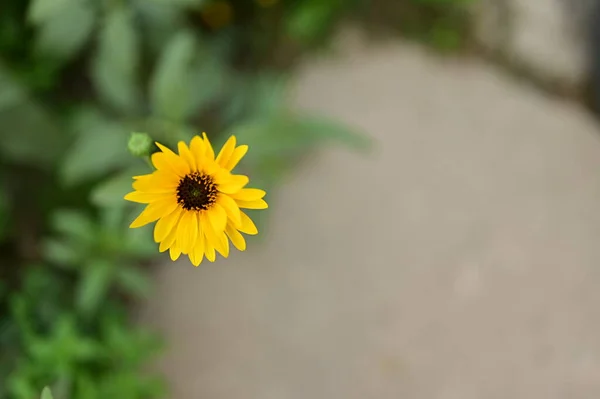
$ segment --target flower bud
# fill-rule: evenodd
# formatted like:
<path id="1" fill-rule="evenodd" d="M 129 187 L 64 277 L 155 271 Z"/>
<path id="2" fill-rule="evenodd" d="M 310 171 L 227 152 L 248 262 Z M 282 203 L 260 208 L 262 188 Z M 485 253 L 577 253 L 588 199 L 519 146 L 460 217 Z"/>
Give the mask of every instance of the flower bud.
<path id="1" fill-rule="evenodd" d="M 128 148 L 131 154 L 138 157 L 145 157 L 150 155 L 152 151 L 153 147 L 153 141 L 151 137 L 146 133 L 132 132 L 129 139 L 128 144 Z"/>

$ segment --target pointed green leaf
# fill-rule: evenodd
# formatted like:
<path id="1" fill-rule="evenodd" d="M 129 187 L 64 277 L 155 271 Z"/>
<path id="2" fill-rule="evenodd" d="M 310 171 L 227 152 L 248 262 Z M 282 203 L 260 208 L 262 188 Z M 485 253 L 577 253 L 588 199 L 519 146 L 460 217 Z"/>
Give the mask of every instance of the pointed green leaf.
<path id="1" fill-rule="evenodd" d="M 65 236 L 78 242 L 91 242 L 95 235 L 96 226 L 90 217 L 81 211 L 68 209 L 59 209 L 54 212 L 51 217 L 51 225 L 55 232 L 65 235 Z"/>
<path id="2" fill-rule="evenodd" d="M 137 160 L 130 155 L 127 148 L 128 130 L 119 123 L 106 118 L 94 111 L 85 110 L 77 115 L 73 128 L 78 134 L 76 141 L 64 157 L 63 164 L 60 172 L 63 182 L 68 185 L 73 185 L 102 175 L 130 165 Z"/>
<path id="3" fill-rule="evenodd" d="M 225 90 L 228 80 L 231 79 L 231 74 L 228 69 L 227 65 L 215 58 L 214 59 L 198 60 L 192 65 L 191 70 L 189 85 L 191 91 L 189 108 L 191 112 L 200 112 L 204 107 L 220 97 Z"/>
<path id="4" fill-rule="evenodd" d="M 143 165 L 130 168 L 113 176 L 96 186 L 91 193 L 91 201 L 95 204 L 102 207 L 109 206 L 115 206 L 121 204 L 125 204 L 124 196 L 128 193 L 132 191 L 133 176 L 135 176 L 151 172 L 147 166 Z"/>
<path id="5" fill-rule="evenodd" d="M 192 90 L 190 83 L 192 76 L 194 59 L 196 52 L 196 41 L 193 34 L 187 31 L 181 31 L 171 40 L 162 53 L 156 69 L 150 83 L 150 97 L 153 110 L 156 116 L 179 122 L 184 121 L 193 111 L 191 106 Z"/>
<path id="6" fill-rule="evenodd" d="M 77 288 L 76 297 L 77 308 L 85 315 L 89 316 L 95 311 L 105 298 L 113 277 L 113 268 L 111 263 L 99 260 L 94 260 L 85 266 L 82 277 Z"/>
<path id="7" fill-rule="evenodd" d="M 94 11 L 89 3 L 75 0 L 71 0 L 66 6 L 61 8 L 60 12 L 54 13 L 44 20 L 39 26 L 36 39 L 36 50 L 40 53 L 46 56 L 61 60 L 68 60 L 74 56 L 85 45 L 93 30 L 94 26 Z"/>
<path id="8" fill-rule="evenodd" d="M 271 117 L 281 113 L 285 106 L 289 87 L 288 77 L 280 75 L 263 74 L 257 78 L 256 82 L 253 88 L 255 92 L 252 96 L 255 98 L 255 112 L 262 117 Z"/>
<path id="9" fill-rule="evenodd" d="M 294 120 L 297 125 L 298 133 L 307 139 L 317 142 L 322 141 L 331 143 L 344 145 L 352 149 L 361 151 L 369 149 L 372 144 L 372 140 L 358 129 L 341 122 L 326 117 L 316 116 L 307 116 L 305 117 L 298 117 Z"/>
<path id="10" fill-rule="evenodd" d="M 172 37 L 178 30 L 185 18 L 182 8 L 175 5 L 171 0 L 162 1 L 140 0 L 135 3 L 136 10 L 140 17 L 145 23 L 153 28 L 144 32 L 144 40 L 152 54 L 159 54 L 166 46 Z"/>
<path id="11" fill-rule="evenodd" d="M 43 242 L 42 250 L 44 255 L 47 260 L 55 263 L 60 266 L 67 267 L 71 267 L 80 260 L 80 255 L 77 250 L 77 246 L 62 240 L 54 239 L 49 239 Z"/>
<path id="12" fill-rule="evenodd" d="M 370 146 L 371 140 L 363 134 L 350 127 L 327 118 L 311 116 L 283 115 L 269 118 L 262 118 L 240 124 L 235 127 L 228 133 L 236 135 L 240 143 L 248 144 L 252 149 L 247 158 L 259 162 L 267 157 L 285 158 L 291 155 L 297 155 L 304 151 L 319 145 L 330 143 L 337 144 L 343 144 L 353 149 L 364 150 Z"/>
<path id="13" fill-rule="evenodd" d="M 53 396 L 51 392 L 49 387 L 45 387 L 43 390 L 41 395 L 41 399 L 53 399 Z"/>
<path id="14" fill-rule="evenodd" d="M 19 163 L 32 163 L 44 167 L 52 165 L 63 154 L 67 136 L 59 127 L 58 121 L 45 109 L 31 99 L 25 89 L 8 71 L 0 65 L 0 157 Z"/>
<path id="15" fill-rule="evenodd" d="M 93 61 L 92 74 L 95 86 L 105 101 L 106 101 L 117 109 L 132 113 L 138 106 L 140 95 L 137 83 L 137 73 L 140 55 L 140 39 L 133 23 L 132 15 L 129 8 L 123 7 L 112 8 L 106 18 L 99 37 L 99 45 L 96 56 Z"/>

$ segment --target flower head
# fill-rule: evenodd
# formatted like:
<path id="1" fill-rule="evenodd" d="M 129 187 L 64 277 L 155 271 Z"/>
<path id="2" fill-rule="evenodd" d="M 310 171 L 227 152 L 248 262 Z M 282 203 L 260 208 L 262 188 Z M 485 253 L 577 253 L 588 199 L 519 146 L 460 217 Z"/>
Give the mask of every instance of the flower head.
<path id="1" fill-rule="evenodd" d="M 159 245 L 160 253 L 169 250 L 171 259 L 176 260 L 182 254 L 187 255 L 192 263 L 197 267 L 205 257 L 213 263 L 218 252 L 225 257 L 229 256 L 229 240 L 240 251 L 246 250 L 246 242 L 241 233 L 252 235 L 257 234 L 257 229 L 253 222 L 241 209 L 264 209 L 269 206 L 263 199 L 265 191 L 253 188 L 245 188 L 249 181 L 248 176 L 232 174 L 233 169 L 247 152 L 248 146 L 244 145 L 236 146 L 235 136 L 230 137 L 216 157 L 208 137 L 203 132 L 203 137 L 195 136 L 189 146 L 181 140 L 178 144 L 178 154 L 163 145 L 156 143 L 161 151 L 153 154 L 151 160 L 156 169 L 153 173 L 134 177 L 133 187 L 135 191 L 126 195 L 125 199 L 134 202 L 147 204 L 146 209 L 131 223 L 130 228 L 137 228 L 156 221 L 154 229 L 154 239 Z"/>

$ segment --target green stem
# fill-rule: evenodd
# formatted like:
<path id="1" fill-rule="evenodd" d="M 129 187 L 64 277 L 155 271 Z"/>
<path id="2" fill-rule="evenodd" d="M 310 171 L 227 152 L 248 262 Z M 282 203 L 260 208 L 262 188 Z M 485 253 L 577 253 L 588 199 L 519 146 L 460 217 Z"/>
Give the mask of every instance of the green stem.
<path id="1" fill-rule="evenodd" d="M 145 156 L 144 158 L 143 156 L 145 163 L 146 161 L 146 163 L 150 168 L 150 169 L 154 170 L 154 167 L 151 161 L 150 156 Z"/>

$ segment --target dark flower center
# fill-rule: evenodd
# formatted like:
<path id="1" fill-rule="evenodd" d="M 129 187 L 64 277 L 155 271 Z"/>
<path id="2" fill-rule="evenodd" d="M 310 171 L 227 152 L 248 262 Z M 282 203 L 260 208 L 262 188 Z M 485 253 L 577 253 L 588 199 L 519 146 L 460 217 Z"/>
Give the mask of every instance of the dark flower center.
<path id="1" fill-rule="evenodd" d="M 183 178 L 180 181 L 176 191 L 177 195 L 177 202 L 181 205 L 183 209 L 196 211 L 208 209 L 215 203 L 217 195 L 217 188 L 210 176 L 196 172 L 187 175 Z"/>

